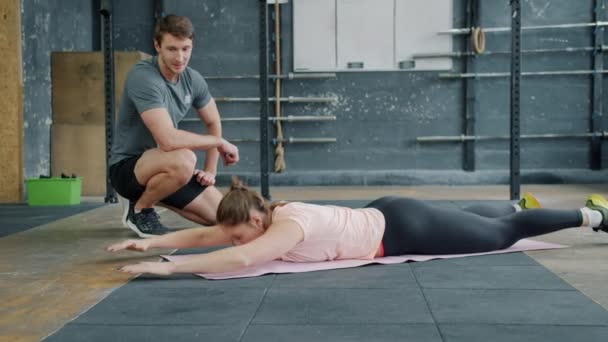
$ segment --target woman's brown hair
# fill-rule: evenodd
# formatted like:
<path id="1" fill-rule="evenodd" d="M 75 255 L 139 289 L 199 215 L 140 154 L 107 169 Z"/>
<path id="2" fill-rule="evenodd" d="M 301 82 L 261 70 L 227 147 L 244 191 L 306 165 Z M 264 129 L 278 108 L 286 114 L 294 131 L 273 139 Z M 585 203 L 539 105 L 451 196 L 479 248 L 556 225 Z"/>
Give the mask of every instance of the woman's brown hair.
<path id="1" fill-rule="evenodd" d="M 265 201 L 263 197 L 256 192 L 249 189 L 235 176 L 233 176 L 231 186 L 229 190 L 223 197 L 219 204 L 216 216 L 216 220 L 218 224 L 234 225 L 242 223 L 248 222 L 250 218 L 250 209 L 254 209 L 266 214 L 267 220 L 270 220 L 270 216 L 273 210 L 288 203 L 287 201 L 276 201 L 269 204 Z"/>
<path id="2" fill-rule="evenodd" d="M 270 208 L 262 197 L 254 191 L 250 190 L 236 177 L 232 177 L 232 183 L 229 191 L 224 196 L 219 204 L 217 212 L 216 219 L 218 224 L 234 225 L 247 222 L 249 221 L 250 217 L 249 210 L 254 209 L 266 214 L 270 214 Z"/>

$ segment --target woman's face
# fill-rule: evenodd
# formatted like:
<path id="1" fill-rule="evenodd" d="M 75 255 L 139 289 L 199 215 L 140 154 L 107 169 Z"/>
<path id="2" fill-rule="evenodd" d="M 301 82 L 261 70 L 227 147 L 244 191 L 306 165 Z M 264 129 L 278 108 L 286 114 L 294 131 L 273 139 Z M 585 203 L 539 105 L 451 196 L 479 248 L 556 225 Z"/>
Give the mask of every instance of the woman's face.
<path id="1" fill-rule="evenodd" d="M 260 213 L 256 212 L 250 212 L 251 219 L 247 222 L 231 226 L 222 225 L 222 229 L 231 237 L 232 244 L 236 246 L 247 243 L 255 239 L 264 234 L 265 230 L 263 223 L 263 220 Z"/>

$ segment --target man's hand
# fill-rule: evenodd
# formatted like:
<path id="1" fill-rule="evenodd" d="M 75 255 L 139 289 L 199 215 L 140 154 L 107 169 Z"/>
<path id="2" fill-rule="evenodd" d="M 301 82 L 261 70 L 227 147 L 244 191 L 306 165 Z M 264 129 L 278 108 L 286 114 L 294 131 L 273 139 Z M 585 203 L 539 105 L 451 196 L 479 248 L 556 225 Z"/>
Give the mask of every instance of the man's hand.
<path id="1" fill-rule="evenodd" d="M 194 171 L 194 175 L 199 183 L 202 185 L 206 186 L 210 186 L 215 185 L 215 175 L 209 172 L 206 172 L 202 170 L 195 169 Z"/>
<path id="2" fill-rule="evenodd" d="M 141 263 L 129 265 L 124 266 L 118 269 L 121 272 L 131 274 L 136 274 L 145 273 L 166 276 L 172 274 L 174 265 L 172 262 L 141 262 Z"/>
<path id="3" fill-rule="evenodd" d="M 137 240 L 129 239 L 131 240 L 126 240 L 119 243 L 113 244 L 107 247 L 106 246 L 106 251 L 111 252 L 117 252 L 123 250 L 129 250 L 143 252 L 147 251 L 149 247 L 149 240 L 145 239 L 141 240 Z"/>
<path id="4" fill-rule="evenodd" d="M 228 166 L 236 164 L 239 160 L 239 153 L 238 148 L 234 145 L 225 140 L 224 139 L 224 143 L 220 146 L 218 148 L 219 153 L 223 160 L 225 166 Z"/>

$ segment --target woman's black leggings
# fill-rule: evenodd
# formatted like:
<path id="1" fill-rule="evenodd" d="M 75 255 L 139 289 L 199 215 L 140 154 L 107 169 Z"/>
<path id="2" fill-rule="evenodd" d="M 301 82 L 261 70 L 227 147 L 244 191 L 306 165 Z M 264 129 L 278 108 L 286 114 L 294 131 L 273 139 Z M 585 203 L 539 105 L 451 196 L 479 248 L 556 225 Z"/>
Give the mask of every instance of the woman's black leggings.
<path id="1" fill-rule="evenodd" d="M 455 254 L 485 252 L 508 248 L 519 240 L 572 227 L 579 227 L 582 223 L 582 215 L 580 210 L 564 210 L 538 209 L 516 212 L 512 205 L 506 203 L 498 205 L 477 205 L 462 209 L 405 198 L 392 196 L 379 198 L 365 206 L 378 209 L 383 213 L 386 223 L 385 233 L 382 240 L 386 256 L 409 254 Z"/>

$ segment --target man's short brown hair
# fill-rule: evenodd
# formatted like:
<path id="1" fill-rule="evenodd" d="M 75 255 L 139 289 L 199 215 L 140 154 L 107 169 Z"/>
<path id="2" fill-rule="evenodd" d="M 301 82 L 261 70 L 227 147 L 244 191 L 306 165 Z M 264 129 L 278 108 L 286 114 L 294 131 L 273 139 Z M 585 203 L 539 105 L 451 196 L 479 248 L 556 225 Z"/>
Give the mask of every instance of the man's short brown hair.
<path id="1" fill-rule="evenodd" d="M 193 39 L 194 35 L 194 28 L 192 23 L 188 17 L 170 14 L 160 19 L 156 22 L 154 33 L 154 39 L 160 46 L 161 44 L 163 34 L 168 33 L 176 37 Z"/>

